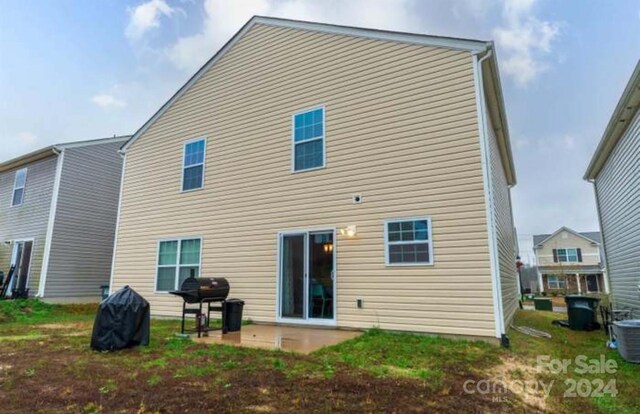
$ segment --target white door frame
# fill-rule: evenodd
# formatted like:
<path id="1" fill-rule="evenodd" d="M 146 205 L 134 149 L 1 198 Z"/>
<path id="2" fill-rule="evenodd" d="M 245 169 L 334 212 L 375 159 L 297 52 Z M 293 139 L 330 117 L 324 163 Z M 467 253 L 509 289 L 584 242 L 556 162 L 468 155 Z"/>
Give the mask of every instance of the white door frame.
<path id="1" fill-rule="evenodd" d="M 29 284 L 31 276 L 32 268 L 32 262 L 34 254 L 35 242 L 35 238 L 25 238 L 21 239 L 16 239 L 12 240 L 12 250 L 11 257 L 10 266 L 17 265 L 11 283 L 7 292 L 7 294 L 11 294 L 11 291 L 14 289 L 18 274 L 15 273 L 19 270 L 16 262 L 17 258 L 18 245 L 19 243 L 32 242 L 32 244 L 29 261 L 29 269 L 27 273 L 26 288 L 29 289 Z"/>
<path id="2" fill-rule="evenodd" d="M 337 308 L 336 304 L 337 284 L 337 271 L 336 266 L 337 248 L 336 227 L 318 227 L 316 228 L 310 228 L 278 231 L 277 238 L 276 294 L 276 322 L 281 323 L 305 325 L 336 326 L 336 312 Z M 332 297 L 333 319 L 308 318 L 309 275 L 308 245 L 310 234 L 320 232 L 333 233 L 333 270 Z M 303 310 L 304 314 L 304 318 L 293 318 L 281 317 L 281 278 L 282 246 L 283 236 L 288 236 L 291 235 L 304 235 L 304 273 L 305 271 Z"/>

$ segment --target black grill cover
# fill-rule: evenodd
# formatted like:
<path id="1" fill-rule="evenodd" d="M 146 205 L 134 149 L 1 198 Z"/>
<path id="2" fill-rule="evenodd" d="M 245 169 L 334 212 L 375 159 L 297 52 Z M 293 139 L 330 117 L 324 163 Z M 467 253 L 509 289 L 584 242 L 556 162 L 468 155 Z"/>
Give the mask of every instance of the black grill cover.
<path id="1" fill-rule="evenodd" d="M 130 347 L 149 344 L 150 332 L 150 308 L 149 303 L 129 286 L 125 286 L 101 302 L 94 324 L 91 342 L 91 348 L 100 351 L 113 351 Z"/>

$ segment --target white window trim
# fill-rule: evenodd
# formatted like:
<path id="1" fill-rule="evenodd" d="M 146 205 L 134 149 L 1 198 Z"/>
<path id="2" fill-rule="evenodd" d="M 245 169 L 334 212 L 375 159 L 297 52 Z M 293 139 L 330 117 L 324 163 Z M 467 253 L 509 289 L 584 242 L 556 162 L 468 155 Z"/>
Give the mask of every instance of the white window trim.
<path id="1" fill-rule="evenodd" d="M 570 247 L 572 248 L 557 248 L 556 251 L 557 256 L 559 264 L 560 263 L 579 263 L 578 250 L 578 248 Z M 560 250 L 564 250 L 566 254 L 565 255 L 567 260 L 563 262 L 560 258 Z M 576 259 L 575 261 L 571 260 L 569 260 L 570 254 L 569 255 L 569 250 L 571 250 L 575 251 L 575 255 L 574 255 Z"/>
<path id="2" fill-rule="evenodd" d="M 182 241 L 187 240 L 200 240 L 200 244 L 199 261 L 197 265 L 199 269 L 199 277 L 202 273 L 202 260 L 203 240 L 203 236 L 184 236 L 186 237 L 167 238 L 159 239 L 157 242 L 157 246 L 155 260 L 156 262 L 154 280 L 154 294 L 169 294 L 169 291 L 159 291 L 157 287 L 158 277 L 158 270 L 162 267 L 176 267 L 174 283 L 174 290 L 179 290 L 178 282 L 179 278 L 180 267 L 183 266 L 180 261 L 181 245 Z M 162 242 L 174 242 L 172 241 L 178 242 L 178 245 L 176 255 L 176 265 L 159 265 L 159 260 L 160 246 Z M 196 266 L 194 264 L 185 264 L 184 266 Z"/>
<path id="3" fill-rule="evenodd" d="M 18 265 L 17 261 L 17 257 L 14 255 L 17 253 L 16 249 L 16 245 L 19 243 L 32 242 L 32 248 L 29 261 L 29 269 L 27 273 L 26 286 L 27 289 L 30 289 L 30 286 L 32 271 L 33 258 L 36 246 L 36 242 L 35 238 L 21 238 L 19 239 L 13 239 L 12 242 L 11 252 L 10 259 L 10 267 L 15 264 L 17 272 Z M 17 275 L 13 275 L 16 276 L 12 280 L 10 288 L 15 288 L 15 284 L 17 280 Z M 10 289 L 7 293 L 11 293 Z"/>
<path id="4" fill-rule="evenodd" d="M 323 104 L 295 112 L 291 116 L 291 173 L 295 174 L 300 173 L 322 169 L 326 168 L 326 109 L 324 104 Z M 295 116 L 312 111 L 322 109 L 322 115 L 323 133 L 321 137 L 316 137 L 296 142 L 295 139 Z M 322 139 L 323 146 L 322 165 L 316 167 L 298 170 L 295 169 L 295 151 L 296 145 L 314 141 Z"/>
<path id="5" fill-rule="evenodd" d="M 564 280 L 560 280 L 560 278 L 556 275 L 547 275 L 547 285 L 548 289 L 566 289 L 566 279 Z M 553 287 L 551 286 L 551 282 L 550 278 L 553 277 L 557 279 L 553 282 L 556 286 L 557 287 Z M 561 283 L 564 283 L 564 286 L 561 286 Z"/>
<path id="6" fill-rule="evenodd" d="M 205 187 L 206 166 L 207 146 L 207 137 L 199 137 L 197 138 L 189 139 L 183 143 L 183 155 L 181 161 L 181 168 L 180 191 L 182 193 L 187 193 L 195 191 L 203 190 Z M 201 163 L 191 165 L 187 167 L 184 164 L 186 156 L 186 147 L 190 144 L 199 141 L 204 141 L 204 145 L 203 162 Z M 185 190 L 184 187 L 184 174 L 185 168 L 189 168 L 198 166 L 202 164 L 202 187 Z"/>
<path id="7" fill-rule="evenodd" d="M 14 181 L 10 203 L 10 207 L 18 207 L 22 205 L 24 201 L 25 191 L 28 173 L 28 168 L 26 167 L 22 168 L 15 171 Z M 24 183 L 22 187 L 16 187 L 18 173 L 22 171 L 26 172 L 25 173 L 25 178 Z M 15 194 L 16 190 L 19 190 L 17 189 L 22 189 L 22 196 L 19 204 L 14 204 Z"/>
<path id="8" fill-rule="evenodd" d="M 433 266 L 434 264 L 433 246 L 432 225 L 432 221 L 430 216 L 422 216 L 418 217 L 399 218 L 384 220 L 384 232 L 385 266 L 390 267 L 410 267 Z M 421 220 L 426 220 L 428 228 L 428 241 L 409 241 L 389 242 L 388 237 L 388 227 L 389 223 L 408 221 L 418 221 Z M 391 263 L 390 260 L 389 246 L 395 244 L 415 244 L 417 243 L 428 244 L 429 258 L 429 262 L 409 263 Z"/>

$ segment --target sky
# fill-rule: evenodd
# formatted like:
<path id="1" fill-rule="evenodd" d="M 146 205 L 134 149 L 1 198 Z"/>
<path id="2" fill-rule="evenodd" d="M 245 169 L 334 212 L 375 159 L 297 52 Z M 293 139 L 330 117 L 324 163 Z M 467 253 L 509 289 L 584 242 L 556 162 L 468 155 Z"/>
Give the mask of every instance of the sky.
<path id="1" fill-rule="evenodd" d="M 593 189 L 581 177 L 640 55 L 640 0 L 314 0 L 124 0 L 77 1 L 0 0 L 0 161 L 55 143 L 134 133 L 207 60 L 254 14 L 357 26 L 495 41 L 518 180 L 512 194 L 515 222 L 524 259 L 529 257 L 532 234 L 549 233 L 564 225 L 581 232 L 598 230 Z"/>

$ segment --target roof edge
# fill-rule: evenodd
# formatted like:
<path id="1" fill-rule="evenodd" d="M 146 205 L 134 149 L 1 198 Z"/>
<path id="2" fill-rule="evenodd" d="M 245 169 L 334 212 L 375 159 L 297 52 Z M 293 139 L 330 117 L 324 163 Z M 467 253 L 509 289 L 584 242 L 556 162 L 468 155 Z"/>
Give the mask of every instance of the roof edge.
<path id="1" fill-rule="evenodd" d="M 496 101 L 496 105 L 491 105 L 488 101 L 487 103 L 490 111 L 494 111 L 499 120 L 499 126 L 493 125 L 499 144 L 502 143 L 500 150 L 503 167 L 505 171 L 508 186 L 515 186 L 517 182 L 514 159 L 510 139 L 510 135 L 504 98 L 498 64 L 496 51 L 494 42 L 488 42 L 487 50 L 491 52 L 491 57 L 487 59 L 492 80 L 493 91 Z M 507 162 L 505 163 L 505 157 Z"/>
<path id="2" fill-rule="evenodd" d="M 590 242 L 598 245 L 602 244 L 588 237 L 584 236 L 584 235 L 565 226 L 563 226 L 551 234 L 546 238 L 540 242 L 536 244 L 533 245 L 534 250 L 535 249 L 539 246 L 545 243 L 552 238 L 562 231 L 567 231 Z"/>
<path id="3" fill-rule="evenodd" d="M 403 43 L 413 43 L 427 46 L 442 47 L 467 51 L 472 52 L 479 52 L 485 49 L 490 42 L 476 39 L 461 38 L 431 35 L 418 33 L 395 31 L 362 27 L 341 25 L 273 17 L 261 16 L 258 15 L 253 18 L 256 24 L 261 24 L 279 27 L 292 28 L 314 31 L 325 33 L 361 37 L 365 37 L 380 40 L 396 41 Z"/>
<path id="4" fill-rule="evenodd" d="M 594 180 L 600 172 L 615 147 L 622 136 L 626 131 L 631 121 L 634 117 L 638 107 L 629 106 L 630 102 L 635 98 L 640 100 L 640 60 L 638 60 L 634 70 L 616 106 L 603 135 L 591 159 L 583 178 L 588 181 Z M 619 122 L 625 120 L 627 124 L 617 131 L 615 130 Z M 623 113 L 628 110 L 633 111 L 631 116 L 627 116 Z M 624 114 L 627 118 L 622 118 Z"/>
<path id="5" fill-rule="evenodd" d="M 120 142 L 129 140 L 131 137 L 131 135 L 127 135 L 115 136 L 112 137 L 102 138 L 88 140 L 67 142 L 63 143 L 55 144 L 55 147 L 61 149 L 94 145 Z"/>
<path id="6" fill-rule="evenodd" d="M 261 16 L 255 15 L 248 21 L 181 87 L 155 112 L 150 119 L 146 121 L 120 149 L 120 153 L 125 153 L 132 144 L 145 132 L 187 91 L 216 63 L 226 54 L 228 50 L 254 26 L 260 24 L 279 27 L 294 28 L 326 33 L 400 42 L 417 44 L 427 46 L 442 47 L 473 52 L 480 52 L 486 49 L 493 42 L 478 40 L 438 36 L 355 27 L 280 18 Z"/>
<path id="7" fill-rule="evenodd" d="M 1 163 L 0 164 L 0 172 L 4 172 L 48 157 L 56 154 L 63 149 L 80 147 L 101 144 L 121 142 L 130 139 L 129 134 L 124 136 L 116 136 L 112 137 L 88 140 L 62 143 L 50 145 L 36 150 L 10 159 Z"/>
<path id="8" fill-rule="evenodd" d="M 22 166 L 34 162 L 39 161 L 48 157 L 55 155 L 57 152 L 55 145 L 51 145 L 22 155 L 15 157 L 4 162 L 0 163 L 0 173 L 2 173 Z"/>

